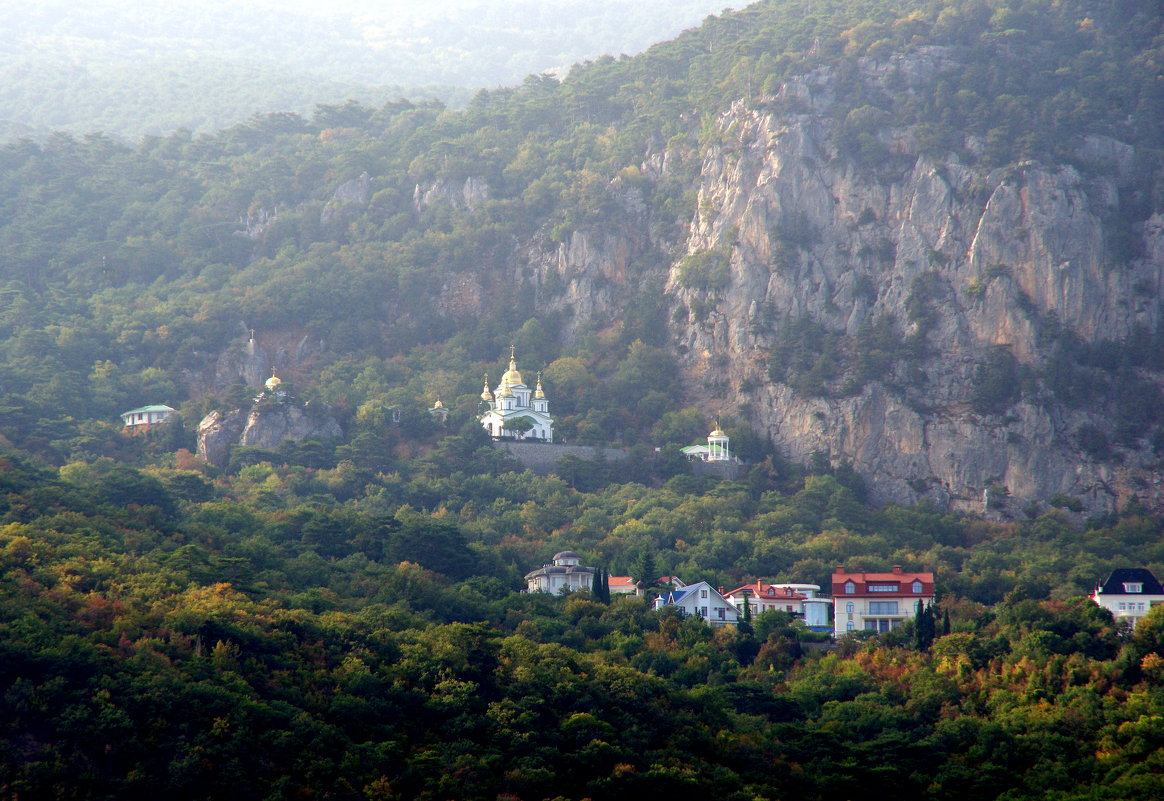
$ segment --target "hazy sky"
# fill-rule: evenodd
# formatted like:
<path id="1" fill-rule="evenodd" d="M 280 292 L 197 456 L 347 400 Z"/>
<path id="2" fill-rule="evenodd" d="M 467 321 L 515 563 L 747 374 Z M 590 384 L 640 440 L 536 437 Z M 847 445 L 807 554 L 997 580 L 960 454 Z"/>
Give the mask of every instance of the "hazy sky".
<path id="1" fill-rule="evenodd" d="M 49 130 L 107 130 L 130 138 L 180 127 L 206 131 L 258 112 L 312 109 L 315 104 L 354 96 L 373 105 L 415 90 L 457 105 L 479 89 L 518 84 L 528 75 L 549 72 L 565 75 L 573 64 L 607 55 L 636 54 L 724 10 L 720 0 L 267 0 L 0 0 L 0 141 Z"/>

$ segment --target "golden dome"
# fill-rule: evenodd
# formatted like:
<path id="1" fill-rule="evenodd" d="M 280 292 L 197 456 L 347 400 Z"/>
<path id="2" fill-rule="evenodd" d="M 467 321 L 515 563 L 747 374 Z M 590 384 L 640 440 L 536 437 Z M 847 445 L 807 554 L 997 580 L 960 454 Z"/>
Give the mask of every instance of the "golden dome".
<path id="1" fill-rule="evenodd" d="M 726 433 L 720 428 L 718 421 L 716 421 L 715 428 L 709 435 L 709 438 L 714 437 L 727 437 Z"/>
<path id="2" fill-rule="evenodd" d="M 542 388 L 541 382 L 540 371 L 538 374 L 536 387 L 534 395 L 534 398 L 541 399 L 545 399 L 545 395 Z"/>
<path id="3" fill-rule="evenodd" d="M 513 397 L 514 395 L 508 383 L 503 382 L 498 391 L 497 397 L 501 398 L 506 397 Z"/>
<path id="4" fill-rule="evenodd" d="M 520 373 L 517 369 L 514 352 L 514 349 L 511 345 L 511 356 L 508 369 L 502 378 L 502 384 L 515 385 L 523 385 L 524 381 Z"/>
<path id="5" fill-rule="evenodd" d="M 488 375 L 487 372 L 484 376 L 484 383 L 483 390 L 480 396 L 482 400 L 489 401 L 493 401 L 493 396 L 489 388 Z"/>
<path id="6" fill-rule="evenodd" d="M 435 403 L 433 408 L 436 409 L 443 409 L 444 405 L 442 401 L 441 401 L 438 396 Z"/>
<path id="7" fill-rule="evenodd" d="M 276 371 L 273 367 L 272 372 L 272 376 L 265 381 L 264 386 L 269 390 L 273 391 L 282 384 L 282 380 L 277 377 Z"/>

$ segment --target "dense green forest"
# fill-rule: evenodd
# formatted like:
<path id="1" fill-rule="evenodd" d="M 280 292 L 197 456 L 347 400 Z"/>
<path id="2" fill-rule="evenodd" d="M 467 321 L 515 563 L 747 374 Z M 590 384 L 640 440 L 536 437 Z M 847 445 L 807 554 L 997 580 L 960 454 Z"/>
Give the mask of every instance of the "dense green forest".
<path id="1" fill-rule="evenodd" d="M 977 68 L 943 75 L 925 104 L 869 96 L 853 81 L 847 159 L 872 162 L 884 156 L 867 126 L 890 120 L 923 127 L 935 153 L 962 147 L 968 133 L 988 143 L 974 158 L 1002 166 L 1033 157 L 1071 158 L 1082 132 L 1110 133 L 1146 152 L 1120 214 L 1139 222 L 1161 206 L 1164 23 L 1154 2 L 1059 0 L 774 0 L 723 15 L 638 57 L 579 64 L 563 82 L 544 77 L 476 96 L 463 112 L 432 102 L 320 105 L 312 115 L 266 114 L 211 136 L 182 132 L 129 145 L 98 134 L 0 147 L 0 796 L 16 798 L 614 799 L 646 793 L 691 798 L 1152 799 L 1164 793 L 1164 613 L 1156 609 L 1132 635 L 1083 596 L 1112 568 L 1144 565 L 1164 577 L 1164 521 L 1131 502 L 1118 514 L 1080 521 L 1076 499 L 1058 496 L 1008 508 L 1009 523 L 953 515 L 928 505 L 874 507 L 853 468 L 821 458 L 794 465 L 748 428 L 743 410 L 720 421 L 748 465 L 735 481 L 693 474 L 677 448 L 705 436 L 714 420 L 691 403 L 667 335 L 668 300 L 655 282 L 630 283 L 618 314 L 572 330 L 570 314 L 540 302 L 561 288 L 513 269 L 515 240 L 563 243 L 580 227 L 621 225 L 627 194 L 648 207 L 659 239 L 698 213 L 689 187 L 718 113 L 740 98 L 764 105 L 781 80 L 829 64 L 933 45 L 958 47 Z M 649 581 L 664 573 L 726 586 L 758 578 L 826 584 L 833 567 L 933 570 L 947 625 L 932 644 L 917 642 L 911 627 L 817 651 L 805 629 L 778 612 L 724 630 L 649 609 L 644 600 L 520 594 L 522 575 L 568 547 L 590 564 Z M 343 423 L 343 440 L 233 449 L 229 465 L 215 469 L 194 457 L 193 429 L 207 411 L 247 405 L 257 390 L 215 370 L 254 331 L 273 347 L 312 346 L 279 375 Z M 542 370 L 559 434 L 573 442 L 626 446 L 627 463 L 563 459 L 555 476 L 537 477 L 492 448 L 474 417 L 483 372 L 498 373 L 513 344 L 525 373 Z M 470 273 L 504 276 L 508 291 L 466 314 L 446 301 L 454 278 Z M 121 430 L 120 411 L 162 401 L 180 408 L 176 421 L 135 437 Z M 644 181 L 642 154 L 667 148 L 677 162 L 659 180 Z M 490 191 L 469 204 L 438 190 L 480 176 Z M 451 412 L 444 424 L 425 413 L 439 395 Z M 1095 358 L 1082 344 L 1064 359 Z"/>
<path id="2" fill-rule="evenodd" d="M 621 798 L 664 787 L 669 795 L 821 799 L 863 792 L 918 798 L 1156 799 L 1161 791 L 1160 715 L 1164 712 L 1164 616 L 1156 609 L 1130 638 L 1081 593 L 1109 565 L 1163 561 L 1159 522 L 1134 513 L 1081 532 L 1053 513 L 1010 527 L 914 509 L 869 510 L 836 476 L 785 474 L 759 467 L 740 482 L 708 481 L 679 473 L 660 485 L 606 483 L 582 493 L 558 478 L 535 478 L 447 436 L 406 473 L 375 477 L 346 460 L 333 470 L 262 461 L 213 479 L 197 465 L 139 470 L 104 461 L 44 472 L 10 457 L 0 467 L 0 688 L 0 788 L 12 798 L 294 798 Z M 782 613 L 764 613 L 749 627 L 719 629 L 648 609 L 642 600 L 518 594 L 518 577 L 564 543 L 616 571 L 663 570 L 726 582 L 752 574 L 821 581 L 835 562 L 882 568 L 888 560 L 935 569 L 950 632 L 918 651 L 909 626 L 864 642 L 850 638 L 834 653 L 806 652 L 807 633 Z"/>

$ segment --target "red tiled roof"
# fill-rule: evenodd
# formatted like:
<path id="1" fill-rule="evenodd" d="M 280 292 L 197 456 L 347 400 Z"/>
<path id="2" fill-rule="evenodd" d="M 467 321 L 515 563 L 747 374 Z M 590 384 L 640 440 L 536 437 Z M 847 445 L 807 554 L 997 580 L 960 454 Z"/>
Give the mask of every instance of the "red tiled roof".
<path id="1" fill-rule="evenodd" d="M 902 583 L 920 580 L 924 583 L 933 583 L 933 572 L 901 573 L 847 573 L 835 573 L 831 576 L 833 584 L 842 583 L 848 579 L 858 582 L 898 582 Z"/>
<path id="2" fill-rule="evenodd" d="M 734 596 L 745 590 L 750 591 L 752 598 L 771 601 L 780 599 L 796 601 L 805 600 L 808 596 L 797 593 L 787 594 L 786 589 L 762 582 L 757 581 L 751 584 L 744 585 L 725 593 L 724 596 Z M 770 588 L 776 591 L 772 594 L 767 593 Z"/>
<path id="3" fill-rule="evenodd" d="M 891 572 L 851 572 L 839 567 L 830 577 L 834 595 L 866 594 L 882 596 L 886 593 L 869 592 L 867 588 L 869 584 L 898 584 L 898 594 L 909 595 L 921 594 L 928 595 L 933 593 L 934 577 L 933 572 L 904 572 L 898 566 Z M 851 580 L 856 586 L 856 593 L 843 593 L 843 585 Z M 913 593 L 911 586 L 916 580 L 923 584 L 921 593 Z"/>

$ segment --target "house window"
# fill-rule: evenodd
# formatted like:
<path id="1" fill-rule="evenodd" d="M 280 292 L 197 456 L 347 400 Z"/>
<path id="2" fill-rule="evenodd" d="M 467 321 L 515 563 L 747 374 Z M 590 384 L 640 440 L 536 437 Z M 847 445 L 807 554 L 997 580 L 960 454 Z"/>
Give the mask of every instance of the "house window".
<path id="1" fill-rule="evenodd" d="M 865 629 L 882 633 L 890 631 L 893 626 L 894 621 L 887 619 L 865 619 Z"/>
<path id="2" fill-rule="evenodd" d="M 912 585 L 912 593 L 917 594 L 921 594 L 923 590 L 923 585 L 919 580 L 915 580 Z"/>
<path id="3" fill-rule="evenodd" d="M 708 592 L 705 588 L 704 590 L 701 590 L 701 594 L 700 597 L 704 599 L 708 597 Z"/>
<path id="4" fill-rule="evenodd" d="M 792 596 L 794 591 L 790 588 L 786 588 L 785 591 L 786 596 Z"/>
<path id="5" fill-rule="evenodd" d="M 793 612 L 793 606 L 789 605 L 786 606 L 786 611 L 789 612 Z"/>
<path id="6" fill-rule="evenodd" d="M 846 630 L 851 632 L 854 628 L 854 624 L 852 621 L 848 621 L 846 625 Z"/>
<path id="7" fill-rule="evenodd" d="M 706 606 L 700 608 L 700 615 L 705 618 L 708 616 L 708 610 Z"/>
<path id="8" fill-rule="evenodd" d="M 1123 583 L 1124 593 L 1142 593 L 1142 583 L 1134 583 L 1129 582 Z"/>
<path id="9" fill-rule="evenodd" d="M 894 615 L 899 614 L 899 606 L 897 601 L 870 601 L 868 605 L 870 614 L 875 614 Z"/>
<path id="10" fill-rule="evenodd" d="M 851 601 L 846 604 L 846 612 L 850 614 L 854 612 L 854 605 Z"/>
<path id="11" fill-rule="evenodd" d="M 1124 602 L 1119 602 L 1118 605 L 1118 610 L 1121 611 L 1126 611 L 1128 605 Z"/>
<path id="12" fill-rule="evenodd" d="M 850 581 L 846 581 L 844 585 L 844 594 L 855 594 L 855 586 L 854 582 Z"/>
<path id="13" fill-rule="evenodd" d="M 871 584 L 866 588 L 870 592 L 898 592 L 898 584 Z"/>
<path id="14" fill-rule="evenodd" d="M 771 587 L 769 587 L 767 592 L 769 596 L 774 596 L 775 594 L 775 588 Z"/>
<path id="15" fill-rule="evenodd" d="M 718 617 L 721 621 L 725 619 L 725 609 L 721 607 L 717 609 Z"/>

